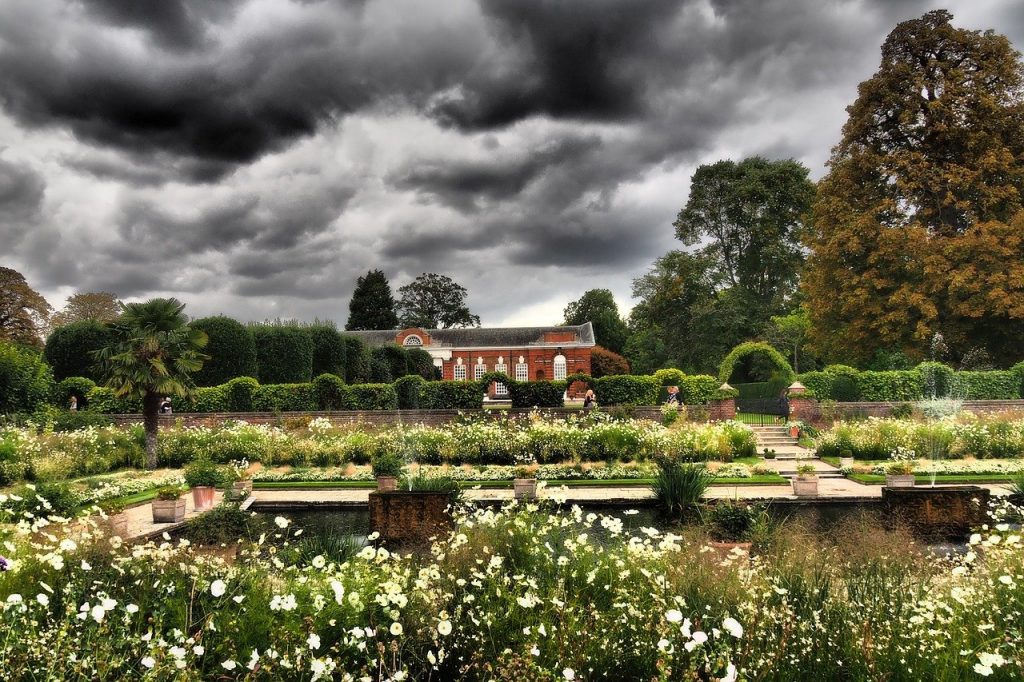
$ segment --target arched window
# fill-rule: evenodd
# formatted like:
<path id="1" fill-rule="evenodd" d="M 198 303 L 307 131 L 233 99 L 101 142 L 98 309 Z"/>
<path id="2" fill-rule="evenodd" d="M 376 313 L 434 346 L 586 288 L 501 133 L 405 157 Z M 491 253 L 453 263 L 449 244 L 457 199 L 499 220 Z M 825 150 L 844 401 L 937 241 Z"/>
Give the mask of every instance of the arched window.
<path id="1" fill-rule="evenodd" d="M 416 347 L 423 345 L 423 341 L 421 337 L 415 334 L 410 334 L 403 340 L 403 345 L 409 347 L 411 346 Z"/>
<path id="2" fill-rule="evenodd" d="M 564 355 L 558 354 L 560 355 L 555 356 L 553 363 L 553 376 L 554 380 L 564 380 L 567 375 L 567 363 Z"/>

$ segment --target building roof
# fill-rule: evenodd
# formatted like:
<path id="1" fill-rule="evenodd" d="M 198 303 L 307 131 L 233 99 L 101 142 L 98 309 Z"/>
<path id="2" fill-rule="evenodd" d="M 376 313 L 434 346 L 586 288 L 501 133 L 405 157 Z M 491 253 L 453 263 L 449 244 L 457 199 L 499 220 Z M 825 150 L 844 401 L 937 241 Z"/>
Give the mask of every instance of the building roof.
<path id="1" fill-rule="evenodd" d="M 575 340 L 571 342 L 551 343 L 546 345 L 574 345 L 591 346 L 595 345 L 593 327 L 589 321 L 581 325 L 534 327 L 479 328 L 425 329 L 431 338 L 431 347 L 439 345 L 458 348 L 495 347 L 499 348 L 512 347 L 520 347 L 545 344 L 544 337 L 545 333 L 558 332 L 574 332 Z M 342 334 L 355 336 L 371 347 L 381 346 L 395 343 L 396 336 L 402 329 L 392 330 L 346 331 Z"/>

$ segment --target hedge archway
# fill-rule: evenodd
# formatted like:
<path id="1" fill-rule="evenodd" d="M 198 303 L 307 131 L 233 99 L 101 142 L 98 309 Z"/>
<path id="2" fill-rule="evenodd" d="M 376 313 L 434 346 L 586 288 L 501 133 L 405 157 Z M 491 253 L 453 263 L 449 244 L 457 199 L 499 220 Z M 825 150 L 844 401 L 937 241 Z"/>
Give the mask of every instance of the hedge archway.
<path id="1" fill-rule="evenodd" d="M 738 345 L 723 359 L 719 371 L 719 380 L 725 383 L 729 381 L 738 363 L 751 355 L 760 354 L 769 360 L 771 364 L 783 373 L 791 383 L 795 378 L 795 373 L 791 366 L 783 355 L 768 343 L 760 342 L 746 342 Z"/>

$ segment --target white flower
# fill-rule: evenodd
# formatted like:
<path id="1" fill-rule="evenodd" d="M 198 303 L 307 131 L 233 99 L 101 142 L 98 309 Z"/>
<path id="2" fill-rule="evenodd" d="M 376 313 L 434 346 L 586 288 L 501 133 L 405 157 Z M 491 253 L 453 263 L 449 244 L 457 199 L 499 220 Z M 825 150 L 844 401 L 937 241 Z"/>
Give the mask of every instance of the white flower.
<path id="1" fill-rule="evenodd" d="M 321 644 L 320 638 L 316 633 L 311 633 L 306 640 L 311 650 L 319 649 Z"/>
<path id="2" fill-rule="evenodd" d="M 100 602 L 104 610 L 109 611 L 114 609 L 117 603 L 115 599 L 105 598 Z"/>
<path id="3" fill-rule="evenodd" d="M 205 652 L 205 648 L 201 645 L 195 645 L 193 648 L 193 654 L 197 656 L 202 656 Z"/>
<path id="4" fill-rule="evenodd" d="M 530 652 L 532 655 L 536 657 L 540 655 L 540 651 L 538 647 L 535 645 L 531 648 Z"/>
<path id="5" fill-rule="evenodd" d="M 49 602 L 49 598 L 46 594 L 38 593 L 36 599 L 38 603 L 43 606 L 48 606 Z"/>
<path id="6" fill-rule="evenodd" d="M 671 609 L 666 612 L 665 616 L 667 620 L 671 623 L 678 623 L 682 621 L 683 617 L 682 613 L 675 609 Z"/>
<path id="7" fill-rule="evenodd" d="M 730 662 L 727 667 L 727 672 L 725 677 L 720 678 L 720 682 L 735 682 L 738 676 L 738 672 L 736 666 Z"/>
<path id="8" fill-rule="evenodd" d="M 275 524 L 280 528 L 284 529 L 288 527 L 290 523 L 288 519 L 284 517 L 279 516 L 274 519 Z"/>
<path id="9" fill-rule="evenodd" d="M 126 610 L 129 614 L 133 614 L 138 612 L 139 611 L 139 607 L 137 605 L 133 604 L 129 604 L 126 606 Z"/>
<path id="10" fill-rule="evenodd" d="M 155 663 L 155 659 L 148 656 L 141 659 L 141 663 L 145 668 L 150 669 L 154 668 Z"/>
<path id="11" fill-rule="evenodd" d="M 999 577 L 999 581 L 1003 584 L 1008 586 L 1013 584 L 1013 578 L 1009 575 L 1003 575 Z"/>
<path id="12" fill-rule="evenodd" d="M 565 668 L 562 672 L 564 679 L 569 680 L 575 680 L 575 671 L 571 668 Z"/>
<path id="13" fill-rule="evenodd" d="M 403 626 L 398 622 L 393 622 L 390 627 L 390 631 L 391 635 L 396 636 L 400 636 L 403 632 Z"/>
<path id="14" fill-rule="evenodd" d="M 441 620 L 437 626 L 438 633 L 443 636 L 449 635 L 452 631 L 452 623 L 448 620 Z"/>
<path id="15" fill-rule="evenodd" d="M 240 604 L 244 600 L 245 596 L 243 595 L 237 595 L 232 598 L 233 602 Z"/>
<path id="16" fill-rule="evenodd" d="M 723 621 L 722 625 L 723 629 L 735 638 L 741 638 L 743 634 L 743 627 L 738 621 L 730 617 L 726 617 Z"/>
<path id="17" fill-rule="evenodd" d="M 187 651 L 182 647 L 178 646 L 174 646 L 169 649 L 171 656 L 177 659 L 181 659 L 185 657 Z"/>
<path id="18" fill-rule="evenodd" d="M 987 666 L 980 663 L 974 664 L 974 672 L 982 676 L 990 676 L 993 672 L 992 666 Z"/>
<path id="19" fill-rule="evenodd" d="M 211 594 L 215 597 L 219 597 L 223 596 L 226 590 L 226 584 L 223 580 L 217 579 L 211 584 L 210 589 Z"/>
<path id="20" fill-rule="evenodd" d="M 102 622 L 105 616 L 105 609 L 100 605 L 96 605 L 91 608 L 90 614 L 94 620 L 98 623 Z"/>
<path id="21" fill-rule="evenodd" d="M 321 569 L 325 567 L 326 563 L 326 559 L 321 555 L 316 555 L 318 556 L 314 557 L 311 563 L 314 568 Z"/>
<path id="22" fill-rule="evenodd" d="M 221 667 L 229 671 L 233 670 L 237 667 L 237 663 L 233 660 L 229 659 L 221 663 Z"/>
<path id="23" fill-rule="evenodd" d="M 708 639 L 707 634 L 699 630 L 692 633 L 692 638 L 695 643 L 699 645 L 705 643 Z"/>

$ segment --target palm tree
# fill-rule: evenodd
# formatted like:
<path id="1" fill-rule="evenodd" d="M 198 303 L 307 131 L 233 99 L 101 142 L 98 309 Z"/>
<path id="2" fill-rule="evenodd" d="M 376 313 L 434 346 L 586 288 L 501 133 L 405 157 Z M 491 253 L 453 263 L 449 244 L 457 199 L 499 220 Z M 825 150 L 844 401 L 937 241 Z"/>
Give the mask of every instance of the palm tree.
<path id="1" fill-rule="evenodd" d="M 105 379 L 105 386 L 113 389 L 116 396 L 141 399 L 146 437 L 146 459 L 148 468 L 153 469 L 157 467 L 157 438 L 160 401 L 165 396 L 187 397 L 195 388 L 190 373 L 199 370 L 208 356 L 200 352 L 207 342 L 207 334 L 188 326 L 183 303 L 175 299 L 156 298 L 145 302 L 121 304 L 122 316 L 110 325 L 114 333 L 114 342 L 93 353 Z"/>

